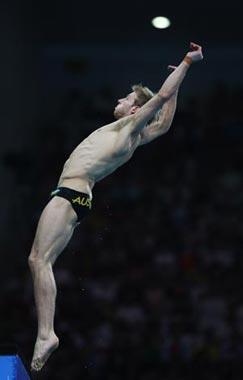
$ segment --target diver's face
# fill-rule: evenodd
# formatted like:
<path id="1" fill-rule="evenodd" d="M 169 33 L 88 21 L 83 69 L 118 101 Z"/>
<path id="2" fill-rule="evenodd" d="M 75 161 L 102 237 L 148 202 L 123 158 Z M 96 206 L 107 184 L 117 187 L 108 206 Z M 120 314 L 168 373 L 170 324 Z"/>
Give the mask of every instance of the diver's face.
<path id="1" fill-rule="evenodd" d="M 133 113 L 134 113 L 134 109 L 136 108 L 135 103 L 136 96 L 135 92 L 133 92 L 129 94 L 124 98 L 122 98 L 118 100 L 118 103 L 114 110 L 114 115 L 116 119 L 123 118 L 121 117 L 127 116 Z"/>

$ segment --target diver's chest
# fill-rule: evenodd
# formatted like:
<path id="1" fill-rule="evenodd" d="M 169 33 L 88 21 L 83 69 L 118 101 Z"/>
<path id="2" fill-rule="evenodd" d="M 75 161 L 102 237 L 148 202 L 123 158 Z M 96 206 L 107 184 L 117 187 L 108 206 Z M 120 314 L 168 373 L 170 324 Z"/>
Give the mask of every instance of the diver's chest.
<path id="1" fill-rule="evenodd" d="M 130 135 L 126 136 L 121 136 L 117 141 L 114 147 L 114 156 L 120 157 L 126 160 L 130 158 L 139 144 L 140 142 L 140 136 L 138 135 Z"/>

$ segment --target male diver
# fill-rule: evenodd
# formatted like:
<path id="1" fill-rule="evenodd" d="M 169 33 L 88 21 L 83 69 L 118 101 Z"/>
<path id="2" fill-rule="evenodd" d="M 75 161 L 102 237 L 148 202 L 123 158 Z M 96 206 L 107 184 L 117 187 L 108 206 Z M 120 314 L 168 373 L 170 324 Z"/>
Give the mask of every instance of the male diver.
<path id="1" fill-rule="evenodd" d="M 119 99 L 114 114 L 116 121 L 97 129 L 81 142 L 73 151 L 65 164 L 56 189 L 51 194 L 50 200 L 44 209 L 40 217 L 29 260 L 34 286 L 34 291 L 38 321 L 38 333 L 31 365 L 32 370 L 39 371 L 43 366 L 53 351 L 58 347 L 59 341 L 54 331 L 54 321 L 56 290 L 56 286 L 52 268 L 56 260 L 68 243 L 76 227 L 91 208 L 92 202 L 92 190 L 96 182 L 107 176 L 130 159 L 138 146 L 146 144 L 167 132 L 171 125 L 175 113 L 178 90 L 191 64 L 203 59 L 201 46 L 190 42 L 190 50 L 178 66 L 169 66 L 173 71 L 167 78 L 158 92 L 154 94 L 146 87 L 139 85 L 132 86 L 132 91 L 125 98 Z"/>

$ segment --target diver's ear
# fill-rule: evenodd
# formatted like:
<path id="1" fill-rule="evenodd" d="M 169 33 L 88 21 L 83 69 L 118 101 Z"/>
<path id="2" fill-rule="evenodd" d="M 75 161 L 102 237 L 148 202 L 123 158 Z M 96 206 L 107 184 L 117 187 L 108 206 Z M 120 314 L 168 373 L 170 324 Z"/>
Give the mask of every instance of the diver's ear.
<path id="1" fill-rule="evenodd" d="M 139 106 L 132 106 L 130 113 L 133 114 L 137 112 L 140 108 Z"/>

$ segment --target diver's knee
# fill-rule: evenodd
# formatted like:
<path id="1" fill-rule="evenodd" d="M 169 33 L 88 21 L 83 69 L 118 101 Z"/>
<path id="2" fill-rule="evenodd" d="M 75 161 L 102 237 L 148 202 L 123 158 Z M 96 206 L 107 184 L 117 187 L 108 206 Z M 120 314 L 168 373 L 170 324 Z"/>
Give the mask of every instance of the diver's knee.
<path id="1" fill-rule="evenodd" d="M 43 257 L 38 256 L 35 252 L 33 254 L 33 252 L 29 255 L 28 259 L 28 263 L 31 270 L 36 270 L 34 269 L 40 268 L 47 265 L 51 263 L 51 261 L 48 255 Z"/>

